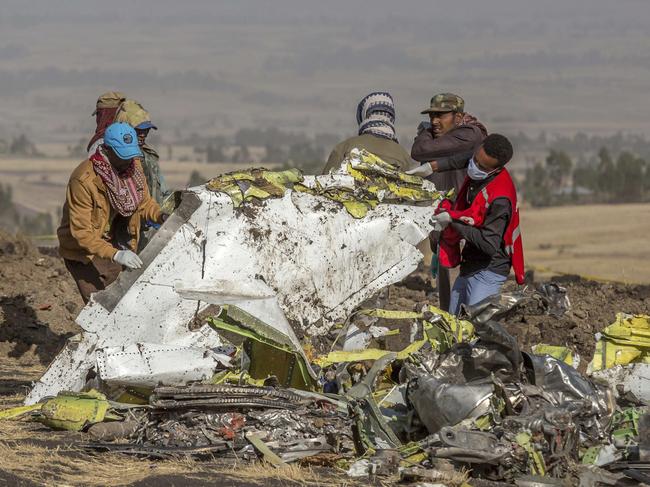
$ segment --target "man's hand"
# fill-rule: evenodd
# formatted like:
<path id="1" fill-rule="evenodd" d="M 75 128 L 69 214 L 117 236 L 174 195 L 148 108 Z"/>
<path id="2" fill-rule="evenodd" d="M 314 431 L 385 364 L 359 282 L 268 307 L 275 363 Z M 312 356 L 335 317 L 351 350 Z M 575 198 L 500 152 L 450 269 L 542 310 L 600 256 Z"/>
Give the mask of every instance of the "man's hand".
<path id="1" fill-rule="evenodd" d="M 410 170 L 406 171 L 406 174 L 418 176 L 425 178 L 434 173 L 437 169 L 437 161 L 432 161 L 430 162 L 426 162 L 419 166 Z"/>
<path id="2" fill-rule="evenodd" d="M 130 269 L 139 269 L 142 267 L 143 263 L 139 256 L 135 253 L 130 250 L 118 250 L 113 257 L 113 261 Z"/>
<path id="3" fill-rule="evenodd" d="M 432 217 L 429 222 L 432 226 L 435 231 L 441 231 L 445 229 L 452 221 L 450 214 L 446 212 L 440 212 Z"/>

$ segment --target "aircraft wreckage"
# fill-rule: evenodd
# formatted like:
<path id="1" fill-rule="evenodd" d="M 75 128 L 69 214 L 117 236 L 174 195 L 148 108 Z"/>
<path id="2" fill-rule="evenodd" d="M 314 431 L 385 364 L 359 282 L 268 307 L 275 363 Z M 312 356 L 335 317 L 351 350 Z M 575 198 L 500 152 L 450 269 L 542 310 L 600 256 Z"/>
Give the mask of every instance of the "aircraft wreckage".
<path id="1" fill-rule="evenodd" d="M 277 467 L 290 462 L 311 460 L 345 469 L 350 477 L 387 476 L 403 482 L 439 482 L 453 487 L 480 480 L 486 485 L 560 485 L 633 485 L 633 481 L 650 483 L 650 316 L 621 314 L 600 334 L 586 377 L 578 371 L 580 358 L 567 347 L 539 344 L 526 353 L 497 320 L 532 296 L 544 304 L 550 320 L 571 309 L 566 290 L 555 284 L 490 297 L 454 316 L 427 304 L 416 310 L 381 309 L 381 291 L 414 271 L 422 257 L 416 246 L 436 227 L 431 216 L 443 196 L 428 181 L 398 171 L 366 151 L 355 150 L 336 173 L 305 177 L 298 171 L 251 170 L 226 174 L 168 200 L 170 216 L 141 254 L 143 269 L 123 272 L 109 288 L 94 295 L 76 320 L 84 332 L 69 341 L 25 399 L 26 406 L 0 411 L 0 419 L 32 418 L 56 429 L 83 431 L 93 440 L 82 448 L 158 458 L 191 457 L 262 461 Z M 402 350 L 392 350 L 378 338 L 402 333 Z"/>
<path id="2" fill-rule="evenodd" d="M 229 357 L 215 352 L 223 343 L 218 333 L 206 323 L 196 331 L 192 329 L 202 315 L 219 315 L 218 306 L 232 305 L 253 317 L 269 332 L 303 352 L 298 336 L 325 334 L 335 323 L 345 321 L 355 307 L 385 287 L 399 281 L 415 270 L 422 256 L 416 247 L 433 230 L 429 221 L 441 196 L 429 182 L 397 171 L 369 153 L 356 150 L 348 163 L 349 170 L 338 174 L 302 177 L 297 171 L 274 172 L 259 170 L 221 178 L 183 192 L 181 202 L 140 255 L 144 264 L 143 269 L 124 271 L 113 285 L 95 295 L 75 320 L 85 332 L 70 340 L 26 398 L 26 405 L 63 391 L 81 391 L 92 371 L 107 382 L 143 385 L 178 385 L 211 377 L 219 363 L 226 365 Z"/>

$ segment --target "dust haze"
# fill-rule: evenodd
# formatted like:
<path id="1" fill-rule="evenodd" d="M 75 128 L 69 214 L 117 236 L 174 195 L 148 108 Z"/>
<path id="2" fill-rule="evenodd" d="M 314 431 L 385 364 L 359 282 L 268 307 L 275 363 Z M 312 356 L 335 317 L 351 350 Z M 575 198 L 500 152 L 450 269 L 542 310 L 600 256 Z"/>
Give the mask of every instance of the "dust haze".
<path id="1" fill-rule="evenodd" d="M 486 2 L 394 1 L 240 1 L 236 2 L 144 0 L 135 2 L 43 1 L 4 1 L 0 7 L 0 131 L 5 137 L 25 133 L 38 143 L 70 142 L 93 133 L 94 121 L 90 116 L 98 93 L 117 88 L 146 105 L 160 128 L 159 135 L 164 141 L 194 134 L 207 136 L 232 133 L 242 127 L 271 127 L 308 133 L 327 132 L 345 135 L 355 132 L 354 112 L 358 99 L 371 90 L 389 90 L 396 99 L 400 140 L 409 142 L 432 93 L 451 90 L 465 96 L 467 109 L 489 123 L 492 131 L 536 133 L 644 133 L 650 101 L 646 94 L 650 81 L 650 38 L 647 34 L 649 2 L 628 0 L 614 2 L 601 0 L 543 1 L 502 0 Z"/>

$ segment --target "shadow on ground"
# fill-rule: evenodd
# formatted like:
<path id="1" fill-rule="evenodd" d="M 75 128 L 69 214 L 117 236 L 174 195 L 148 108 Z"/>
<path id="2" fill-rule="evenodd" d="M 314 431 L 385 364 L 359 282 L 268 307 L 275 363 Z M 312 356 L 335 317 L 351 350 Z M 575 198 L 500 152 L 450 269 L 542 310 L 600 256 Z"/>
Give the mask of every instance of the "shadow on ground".
<path id="1" fill-rule="evenodd" d="M 0 342 L 9 342 L 14 346 L 8 353 L 8 357 L 19 359 L 34 346 L 34 352 L 41 364 L 49 364 L 64 345 L 66 341 L 73 333 L 58 334 L 52 331 L 47 324 L 40 321 L 37 317 L 36 312 L 27 301 L 23 294 L 14 296 L 0 297 Z"/>

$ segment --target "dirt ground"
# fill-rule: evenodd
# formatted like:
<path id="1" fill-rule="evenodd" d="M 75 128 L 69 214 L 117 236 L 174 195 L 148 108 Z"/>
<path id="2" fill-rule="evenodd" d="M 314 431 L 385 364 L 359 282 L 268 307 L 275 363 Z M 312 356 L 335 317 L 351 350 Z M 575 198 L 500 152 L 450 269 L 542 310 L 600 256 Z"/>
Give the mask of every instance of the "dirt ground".
<path id="1" fill-rule="evenodd" d="M 215 461 L 198 463 L 187 460 L 153 462 L 112 454 L 90 455 L 81 450 L 78 445 L 82 439 L 79 434 L 52 431 L 34 423 L 5 422 L 0 423 L 0 485 L 131 485 L 135 486 L 212 485 L 215 478 L 220 478 L 220 485 L 353 485 L 346 476 L 331 469 L 320 470 L 302 467 L 275 470 L 261 466 L 226 466 Z M 51 250 L 39 250 L 25 240 L 0 233 L 0 409 L 20 404 L 32 381 L 37 380 L 68 337 L 80 331 L 73 319 L 83 306 L 75 286 L 60 258 Z M 566 345 L 578 351 L 583 359 L 583 368 L 591 357 L 595 343 L 594 334 L 612 322 L 617 312 L 646 313 L 650 312 L 650 286 L 591 281 L 575 276 L 558 276 L 551 279 L 567 288 L 573 308 L 563 317 L 555 318 L 545 314 L 537 301 L 532 299 L 505 319 L 505 327 L 517 337 L 525 351 L 537 343 L 544 342 L 555 345 Z M 413 309 L 423 303 L 437 304 L 437 298 L 426 271 L 423 267 L 401 283 L 391 287 L 388 307 L 394 309 Z M 506 289 L 514 289 L 514 284 L 509 282 Z"/>
<path id="2" fill-rule="evenodd" d="M 7 357 L 18 366 L 47 365 L 63 345 L 68 337 L 81 331 L 73 321 L 83 305 L 75 284 L 61 260 L 55 252 L 43 253 L 21 238 L 10 238 L 0 233 L 0 324 L 0 356 Z"/>
<path id="3" fill-rule="evenodd" d="M 516 337 L 523 351 L 531 351 L 532 346 L 541 343 L 566 346 L 579 353 L 583 370 L 591 359 L 595 346 L 595 334 L 613 322 L 617 313 L 646 314 L 650 312 L 650 285 L 638 285 L 588 280 L 576 275 L 561 275 L 543 279 L 566 287 L 572 308 L 563 316 L 558 318 L 546 314 L 541 302 L 533 297 L 533 290 L 541 282 L 534 282 L 527 287 L 525 293 L 529 298 L 500 321 L 508 331 Z M 426 273 L 421 270 L 398 285 L 392 287 L 391 291 L 390 306 L 402 309 L 427 303 L 437 303 L 437 298 Z M 510 279 L 504 287 L 504 291 L 513 291 L 519 287 Z"/>

